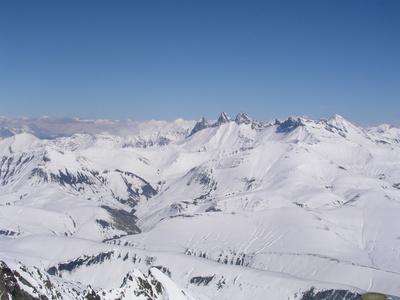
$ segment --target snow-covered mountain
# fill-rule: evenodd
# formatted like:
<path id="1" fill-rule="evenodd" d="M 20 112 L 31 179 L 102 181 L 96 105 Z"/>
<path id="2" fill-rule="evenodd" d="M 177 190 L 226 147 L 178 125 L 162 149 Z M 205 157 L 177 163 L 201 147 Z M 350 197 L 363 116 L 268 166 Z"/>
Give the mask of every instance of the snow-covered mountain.
<path id="1" fill-rule="evenodd" d="M 241 111 L 234 120 L 223 112 L 216 122 L 208 122 L 203 118 L 196 122 L 179 119 L 173 122 L 155 121 L 150 122 L 85 120 L 44 118 L 37 120 L 21 118 L 0 118 L 0 252 L 2 284 L 0 290 L 10 295 L 14 292 L 39 297 L 68 299 L 358 299 L 360 294 L 371 291 L 400 297 L 400 221 L 396 218 L 400 213 L 400 129 L 384 125 L 374 128 L 359 128 L 337 115 L 328 120 L 314 120 L 290 118 L 269 123 L 257 122 Z"/>

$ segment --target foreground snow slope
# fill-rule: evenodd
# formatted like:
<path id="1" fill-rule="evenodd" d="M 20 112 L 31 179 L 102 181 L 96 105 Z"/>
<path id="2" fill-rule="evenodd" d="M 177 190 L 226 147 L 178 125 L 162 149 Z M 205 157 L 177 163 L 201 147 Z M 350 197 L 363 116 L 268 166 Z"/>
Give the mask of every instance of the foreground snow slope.
<path id="1" fill-rule="evenodd" d="M 400 296 L 400 224 L 397 217 L 400 211 L 400 130 L 389 126 L 365 129 L 357 127 L 337 115 L 328 120 L 289 119 L 272 123 L 260 123 L 240 112 L 233 122 L 224 112 L 216 123 L 210 125 L 203 119 L 196 124 L 181 120 L 170 123 L 149 122 L 135 125 L 136 130 L 127 134 L 122 125 L 117 126 L 119 134 L 80 134 L 51 139 L 38 139 L 36 131 L 21 132 L 8 128 L 10 136 L 0 140 L 0 259 L 17 270 L 16 261 L 49 273 L 50 282 L 63 281 L 57 287 L 80 281 L 80 294 L 89 293 L 88 284 L 103 298 L 141 294 L 137 282 L 149 282 L 149 288 L 156 289 L 158 281 L 164 288 L 149 298 L 166 297 L 177 299 L 177 293 L 189 299 L 264 299 L 266 294 L 271 299 L 299 299 L 311 291 L 347 291 L 347 300 L 364 291 L 373 291 Z M 100 121 L 91 121 L 91 131 Z M 130 278 L 130 284 L 123 284 L 123 278 Z M 113 128 L 100 122 L 111 133 Z"/>

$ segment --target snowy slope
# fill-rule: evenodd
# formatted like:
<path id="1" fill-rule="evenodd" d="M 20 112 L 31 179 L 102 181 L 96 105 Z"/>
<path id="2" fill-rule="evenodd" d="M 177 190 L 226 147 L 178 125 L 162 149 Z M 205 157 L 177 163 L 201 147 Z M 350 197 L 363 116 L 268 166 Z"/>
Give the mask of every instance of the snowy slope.
<path id="1" fill-rule="evenodd" d="M 79 281 L 82 296 L 90 285 L 95 293 L 106 299 L 135 294 L 144 279 L 155 292 L 158 281 L 163 287 L 163 291 L 150 297 L 197 299 L 264 299 L 300 299 L 308 293 L 346 293 L 347 300 L 367 290 L 400 296 L 400 237 L 398 216 L 400 212 L 400 130 L 386 125 L 365 129 L 356 127 L 337 114 L 328 120 L 289 119 L 272 123 L 257 122 L 242 112 L 233 120 L 223 112 L 216 123 L 211 124 L 202 119 L 196 124 L 190 121 L 178 120 L 172 123 L 153 121 L 135 124 L 135 129 L 126 133 L 128 126 L 111 122 L 89 121 L 92 133 L 72 135 L 56 126 L 56 133 L 47 132 L 49 136 L 64 135 L 54 139 L 42 139 L 28 126 L 26 130 L 12 128 L 3 120 L 2 126 L 14 132 L 0 141 L 0 258 L 17 271 L 16 260 L 30 268 L 38 267 L 60 286 Z M 74 120 L 73 125 L 84 123 Z"/>

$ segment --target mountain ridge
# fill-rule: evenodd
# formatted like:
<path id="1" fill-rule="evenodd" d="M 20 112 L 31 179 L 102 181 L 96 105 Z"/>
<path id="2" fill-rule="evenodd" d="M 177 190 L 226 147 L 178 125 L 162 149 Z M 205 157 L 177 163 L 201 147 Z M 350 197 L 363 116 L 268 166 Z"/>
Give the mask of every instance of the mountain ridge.
<path id="1" fill-rule="evenodd" d="M 253 120 L 241 111 L 233 121 L 224 111 L 214 124 L 201 119 L 204 126 L 197 127 L 196 123 L 180 120 L 170 123 L 147 122 L 135 125 L 137 130 L 127 135 L 105 134 L 77 134 L 49 139 L 36 137 L 29 131 L 0 139 L 0 259 L 11 265 L 14 259 L 30 267 L 41 266 L 47 270 L 71 262 L 71 270 L 51 274 L 90 286 L 101 296 L 101 289 L 118 288 L 129 269 L 136 268 L 145 275 L 153 267 L 159 266 L 177 284 L 205 299 L 239 299 L 239 295 L 256 298 L 269 291 L 271 299 L 300 299 L 314 287 L 319 291 L 341 289 L 358 293 L 373 290 L 398 296 L 400 272 L 400 247 L 395 219 L 400 211 L 400 129 L 386 126 L 366 129 L 355 126 L 337 114 L 328 120 L 314 120 L 290 117 L 286 120 L 264 123 Z M 116 278 L 105 283 L 100 274 L 89 276 L 94 271 L 111 272 L 111 260 L 116 267 L 112 274 Z M 257 276 L 267 278 L 270 283 L 258 281 Z M 275 291 L 272 284 L 283 288 Z"/>
<path id="2" fill-rule="evenodd" d="M 179 119 L 172 122 L 151 120 L 147 121 L 118 120 L 100 119 L 86 120 L 74 118 L 44 117 L 38 118 L 16 117 L 10 117 L 0 116 L 0 137 L 2 139 L 23 133 L 28 133 L 33 135 L 40 139 L 55 139 L 61 137 L 70 137 L 77 134 L 94 135 L 102 134 L 107 135 L 122 136 L 120 137 L 137 136 L 136 144 L 127 144 L 127 146 L 147 146 L 146 142 L 150 145 L 162 145 L 180 138 L 189 136 L 202 129 L 210 127 L 217 127 L 233 121 L 238 124 L 251 124 L 252 128 L 256 130 L 261 130 L 266 127 L 273 125 L 282 125 L 283 130 L 295 125 L 301 125 L 302 120 L 308 119 L 291 117 L 285 120 L 280 120 L 276 119 L 275 122 L 265 122 L 255 121 L 242 111 L 237 114 L 234 120 L 231 119 L 228 114 L 222 111 L 217 121 L 209 123 L 205 118 L 200 118 L 198 122 Z M 366 132 L 374 134 L 384 131 L 392 131 L 399 140 L 399 128 L 391 125 L 383 124 L 375 127 L 357 127 Z M 340 127 L 343 122 L 353 125 L 341 116 L 337 114 L 328 119 L 308 120 L 319 123 L 327 122 L 332 127 L 336 128 Z M 149 142 L 144 137 L 151 134 L 155 134 Z M 164 142 L 157 141 L 157 136 L 165 139 Z M 173 139 L 164 136 L 172 133 Z"/>

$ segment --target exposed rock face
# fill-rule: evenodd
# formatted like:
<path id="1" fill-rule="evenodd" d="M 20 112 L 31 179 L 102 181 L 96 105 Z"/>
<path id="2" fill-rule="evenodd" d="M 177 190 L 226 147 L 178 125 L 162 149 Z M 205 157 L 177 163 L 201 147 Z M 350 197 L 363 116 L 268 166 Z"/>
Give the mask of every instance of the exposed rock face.
<path id="1" fill-rule="evenodd" d="M 34 297 L 22 289 L 19 285 L 17 278 L 21 281 L 26 282 L 26 284 L 31 285 L 27 281 L 22 278 L 19 273 L 10 269 L 5 263 L 1 261 L 0 264 L 0 294 L 1 300 L 16 299 L 26 300 L 41 299 L 49 299 L 45 296 L 39 297 Z"/>
<path id="2" fill-rule="evenodd" d="M 245 125 L 252 123 L 253 121 L 249 116 L 242 111 L 238 113 L 236 117 L 235 122 L 240 125 L 241 124 L 247 124 Z"/>
<path id="3" fill-rule="evenodd" d="M 251 125 L 251 128 L 256 131 L 259 131 L 269 126 L 269 124 L 267 123 L 265 123 L 254 120 L 247 115 L 246 113 L 242 112 L 240 112 L 236 117 L 235 121 L 238 125 L 242 124 Z"/>
<path id="4" fill-rule="evenodd" d="M 299 126 L 303 125 L 303 124 L 300 118 L 296 119 L 289 117 L 286 121 L 282 122 L 281 122 L 277 120 L 275 122 L 276 125 L 279 125 L 277 129 L 277 132 L 287 132 Z"/>
<path id="5" fill-rule="evenodd" d="M 221 112 L 221 114 L 217 121 L 213 126 L 217 126 L 227 123 L 232 122 L 232 120 L 225 112 Z"/>
<path id="6" fill-rule="evenodd" d="M 334 300 L 359 300 L 361 296 L 360 294 L 348 291 L 349 290 L 328 290 L 316 292 L 314 288 L 311 288 L 310 290 L 304 293 L 302 298 L 300 299 L 303 300 L 327 300 L 325 299 Z"/>
<path id="7" fill-rule="evenodd" d="M 141 232 L 141 230 L 136 226 L 136 222 L 137 218 L 134 215 L 134 210 L 130 213 L 127 212 L 123 210 L 118 210 L 104 205 L 101 207 L 108 211 L 114 221 L 113 225 L 118 229 L 124 231 L 128 234 L 136 234 Z"/>
<path id="8" fill-rule="evenodd" d="M 212 128 L 221 126 L 221 125 L 229 123 L 233 121 L 225 112 L 221 112 L 221 114 L 217 121 L 213 124 L 211 125 L 204 119 L 206 118 L 201 118 L 197 123 L 188 136 L 191 136 L 197 132 L 207 128 L 213 127 Z M 267 123 L 259 122 L 252 119 L 245 113 L 242 111 L 238 113 L 234 121 L 234 122 L 239 125 L 243 124 L 246 125 L 251 125 L 251 129 L 258 131 L 270 125 Z"/>
<path id="9" fill-rule="evenodd" d="M 197 123 L 189 135 L 190 136 L 196 133 L 197 132 L 209 127 L 210 127 L 209 123 L 206 121 L 204 117 L 202 117 Z"/>
<path id="10" fill-rule="evenodd" d="M 32 268 L 22 265 L 18 266 L 20 272 L 10 269 L 6 263 L 0 260 L 0 300 L 46 300 L 51 299 L 58 300 L 72 299 L 76 300 L 143 299 L 149 300 L 174 299 L 173 293 L 178 293 L 181 299 L 190 299 L 194 300 L 198 299 L 187 290 L 179 287 L 166 275 L 158 267 L 150 268 L 147 275 L 137 269 L 126 274 L 119 288 L 115 288 L 108 290 L 103 290 L 79 283 L 70 283 L 61 278 L 61 271 L 70 271 L 88 264 L 100 264 L 102 260 L 109 258 L 110 253 L 103 253 L 95 257 L 82 259 L 77 261 L 59 265 L 57 270 L 54 266 L 48 273 L 43 272 L 36 268 Z M 167 273 L 170 271 L 164 268 Z"/>

